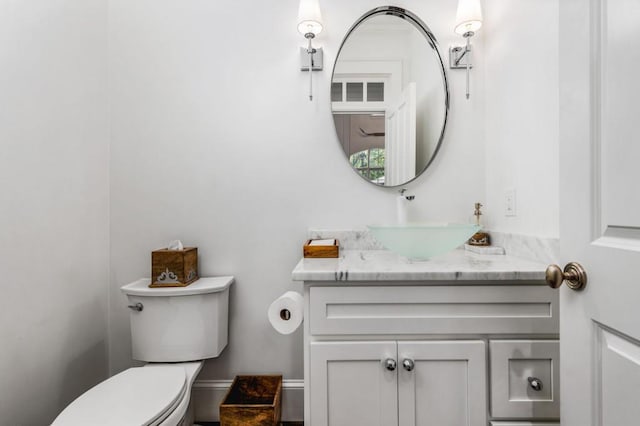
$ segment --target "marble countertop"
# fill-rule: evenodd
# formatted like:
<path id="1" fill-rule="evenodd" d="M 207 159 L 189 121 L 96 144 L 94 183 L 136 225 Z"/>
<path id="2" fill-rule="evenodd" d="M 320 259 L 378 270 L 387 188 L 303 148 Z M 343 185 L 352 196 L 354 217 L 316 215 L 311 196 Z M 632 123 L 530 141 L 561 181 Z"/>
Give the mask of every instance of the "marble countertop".
<path id="1" fill-rule="evenodd" d="M 459 249 L 428 260 L 411 260 L 386 250 L 342 250 L 338 259 L 318 259 L 302 258 L 292 272 L 292 280 L 297 281 L 457 281 L 515 280 L 530 281 L 539 281 L 544 284 L 546 264 L 507 255 L 494 255 L 478 254 Z"/>

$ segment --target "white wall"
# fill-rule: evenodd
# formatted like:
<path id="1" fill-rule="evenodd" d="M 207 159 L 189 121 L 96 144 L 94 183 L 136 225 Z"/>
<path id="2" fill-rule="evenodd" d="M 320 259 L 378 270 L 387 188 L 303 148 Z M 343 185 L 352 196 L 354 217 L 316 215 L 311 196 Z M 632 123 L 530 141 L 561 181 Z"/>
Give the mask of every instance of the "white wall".
<path id="1" fill-rule="evenodd" d="M 106 102 L 106 0 L 30 0 L 0 2 L 0 148 L 0 268 L 2 272 L 2 292 L 0 306 L 0 425 L 48 425 L 66 404 L 107 375 L 108 195 L 108 151 Z"/>
<path id="2" fill-rule="evenodd" d="M 267 323 L 266 310 L 272 300 L 287 289 L 301 290 L 301 284 L 292 282 L 289 274 L 301 256 L 301 249 L 308 227 L 350 228 L 395 220 L 395 191 L 366 184 L 348 165 L 338 141 L 330 112 L 329 85 L 334 58 L 345 33 L 359 15 L 380 4 L 373 0 L 344 1 L 322 0 L 325 29 L 314 43 L 325 48 L 325 71 L 314 73 L 316 91 L 313 102 L 308 101 L 308 74 L 299 71 L 299 48 L 306 42 L 296 30 L 297 0 L 270 2 L 229 1 L 225 2 L 197 1 L 113 0 L 109 2 L 112 134 L 111 147 L 111 369 L 114 373 L 131 365 L 127 302 L 118 287 L 149 273 L 151 251 L 176 238 L 199 248 L 201 276 L 231 274 L 237 278 L 231 292 L 230 344 L 219 359 L 208 361 L 201 378 L 228 379 L 239 373 L 282 372 L 287 379 L 302 379 L 302 332 L 287 336 L 278 335 Z M 415 205 L 422 220 L 466 220 L 473 210 L 473 203 L 484 196 L 484 145 L 474 135 L 482 134 L 482 116 L 477 113 L 482 91 L 478 82 L 477 95 L 468 103 L 464 98 L 464 73 L 452 75 L 452 110 L 447 139 L 432 168 L 407 187 L 417 196 Z M 413 0 L 398 3 L 421 16 L 441 40 L 443 53 L 450 41 L 459 40 L 452 30 L 457 1 L 443 0 L 428 2 Z"/>
<path id="3" fill-rule="evenodd" d="M 558 0 L 521 0 L 515 1 L 485 0 L 482 36 L 485 41 L 484 49 L 486 97 L 485 119 L 486 125 L 486 191 L 485 210 L 488 228 L 498 231 L 557 238 L 559 234 L 559 132 L 558 31 Z M 516 189 L 516 217 L 504 217 L 505 190 Z"/>

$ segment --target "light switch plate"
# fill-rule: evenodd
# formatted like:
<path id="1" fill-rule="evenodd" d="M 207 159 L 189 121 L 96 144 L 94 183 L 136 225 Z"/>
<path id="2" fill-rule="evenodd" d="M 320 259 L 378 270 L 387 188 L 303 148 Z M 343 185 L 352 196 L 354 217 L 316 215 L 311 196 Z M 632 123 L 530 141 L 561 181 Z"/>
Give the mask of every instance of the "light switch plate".
<path id="1" fill-rule="evenodd" d="M 509 217 L 513 217 L 517 215 L 516 208 L 516 190 L 512 188 L 505 191 L 505 216 Z"/>

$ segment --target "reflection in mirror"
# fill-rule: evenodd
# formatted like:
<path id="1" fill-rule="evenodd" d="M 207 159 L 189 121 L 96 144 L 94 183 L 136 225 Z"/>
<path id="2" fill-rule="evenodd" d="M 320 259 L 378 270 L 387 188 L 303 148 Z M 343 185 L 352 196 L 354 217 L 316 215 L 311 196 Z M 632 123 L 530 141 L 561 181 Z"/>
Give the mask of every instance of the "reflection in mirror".
<path id="1" fill-rule="evenodd" d="M 368 181 L 381 186 L 399 186 L 411 181 L 421 174 L 433 160 L 441 144 L 447 120 L 449 98 L 445 69 L 434 37 L 423 22 L 408 11 L 395 7 L 379 7 L 362 16 L 348 32 L 341 46 L 334 68 L 331 87 L 332 111 L 338 138 L 349 162 L 356 172 Z"/>

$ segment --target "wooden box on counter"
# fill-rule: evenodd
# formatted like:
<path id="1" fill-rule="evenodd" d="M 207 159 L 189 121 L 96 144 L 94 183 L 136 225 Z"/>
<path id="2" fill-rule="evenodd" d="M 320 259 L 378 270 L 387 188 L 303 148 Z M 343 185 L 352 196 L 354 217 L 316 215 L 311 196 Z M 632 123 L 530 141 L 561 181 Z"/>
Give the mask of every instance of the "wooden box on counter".
<path id="1" fill-rule="evenodd" d="M 282 375 L 265 375 L 263 376 L 236 376 L 219 409 L 220 419 L 220 426 L 276 426 L 280 424 L 281 412 Z"/>
<path id="2" fill-rule="evenodd" d="M 148 287 L 185 287 L 198 279 L 198 263 L 197 247 L 186 247 L 182 250 L 157 249 L 152 252 L 152 268 L 151 283 Z"/>
<path id="3" fill-rule="evenodd" d="M 303 247 L 303 258 L 339 258 L 339 242 L 337 239 L 321 240 L 311 240 L 307 240 Z M 320 241 L 324 243 L 320 245 L 314 245 L 314 241 L 316 242 Z"/>

